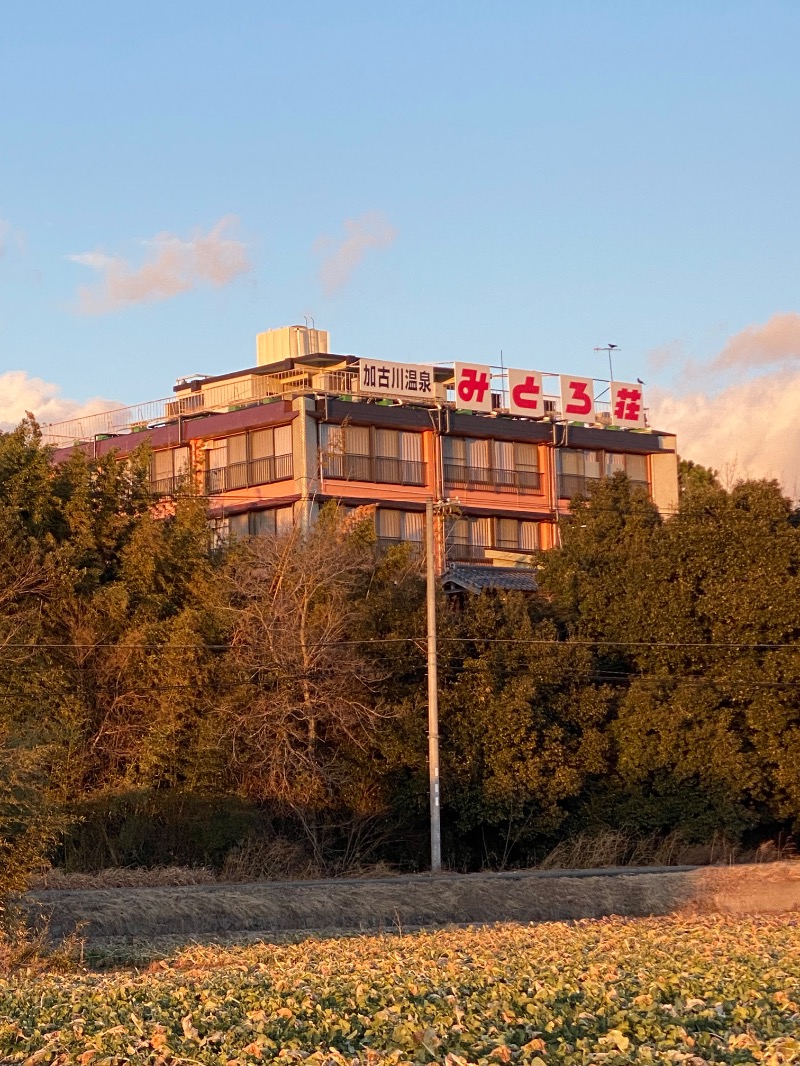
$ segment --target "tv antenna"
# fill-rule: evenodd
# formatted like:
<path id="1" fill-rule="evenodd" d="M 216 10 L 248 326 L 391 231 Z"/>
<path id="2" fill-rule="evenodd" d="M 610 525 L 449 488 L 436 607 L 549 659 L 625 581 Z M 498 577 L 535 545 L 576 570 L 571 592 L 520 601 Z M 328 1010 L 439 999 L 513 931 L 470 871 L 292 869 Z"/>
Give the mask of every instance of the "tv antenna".
<path id="1" fill-rule="evenodd" d="M 615 350 L 619 350 L 618 345 L 610 343 L 605 346 L 600 346 L 593 349 L 596 352 L 604 351 L 607 352 L 609 365 L 609 373 L 610 377 L 609 380 L 613 380 L 612 354 Z"/>

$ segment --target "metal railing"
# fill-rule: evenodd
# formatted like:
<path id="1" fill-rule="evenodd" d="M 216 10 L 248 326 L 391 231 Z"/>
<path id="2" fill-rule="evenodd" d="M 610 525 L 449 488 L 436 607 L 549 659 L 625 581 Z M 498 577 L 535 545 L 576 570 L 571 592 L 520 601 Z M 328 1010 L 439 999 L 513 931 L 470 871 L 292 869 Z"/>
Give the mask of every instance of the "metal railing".
<path id="1" fill-rule="evenodd" d="M 174 495 L 191 487 L 191 479 L 187 474 L 171 476 L 165 478 L 151 479 L 150 484 L 150 490 L 152 494 L 157 496 Z"/>
<path id="2" fill-rule="evenodd" d="M 338 370 L 340 371 L 328 371 L 315 375 L 313 383 L 314 389 L 318 391 L 350 395 L 358 392 L 359 378 L 359 371 Z"/>
<path id="3" fill-rule="evenodd" d="M 213 495 L 247 487 L 270 483 L 291 478 L 293 474 L 292 454 L 264 457 L 217 468 L 209 469 L 204 472 L 204 485 L 206 494 Z"/>
<path id="4" fill-rule="evenodd" d="M 377 536 L 377 543 L 378 552 L 382 554 L 389 550 L 390 548 L 403 545 L 409 549 L 413 557 L 421 556 L 425 550 L 422 541 L 407 540 L 402 538 L 387 537 Z"/>
<path id="5" fill-rule="evenodd" d="M 540 471 L 472 467 L 456 463 L 444 463 L 444 476 L 446 485 L 450 487 L 484 491 L 505 492 L 513 492 L 523 494 L 534 494 L 542 492 L 542 476 Z"/>
<path id="6" fill-rule="evenodd" d="M 560 499 L 571 499 L 576 496 L 589 496 L 591 487 L 606 479 L 605 477 L 567 474 L 559 474 L 558 479 L 558 493 Z M 648 493 L 650 487 L 647 480 L 629 479 L 630 489 L 642 489 Z"/>
<path id="7" fill-rule="evenodd" d="M 323 456 L 323 476 L 333 479 L 337 479 L 416 486 L 423 486 L 426 482 L 426 466 L 425 462 L 378 456 L 350 454 L 332 454 L 328 453 Z"/>
<path id="8" fill-rule="evenodd" d="M 485 554 L 492 549 L 488 546 L 471 544 L 460 540 L 454 540 L 448 537 L 445 546 L 445 553 L 448 561 L 474 563 L 492 563 Z"/>

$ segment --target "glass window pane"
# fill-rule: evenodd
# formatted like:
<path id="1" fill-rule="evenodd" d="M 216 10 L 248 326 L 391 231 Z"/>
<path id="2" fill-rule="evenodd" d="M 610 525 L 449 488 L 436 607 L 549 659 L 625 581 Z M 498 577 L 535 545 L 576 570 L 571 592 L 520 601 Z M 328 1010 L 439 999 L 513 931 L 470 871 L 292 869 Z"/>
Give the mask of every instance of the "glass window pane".
<path id="1" fill-rule="evenodd" d="M 583 475 L 585 466 L 583 452 L 579 450 L 562 450 L 560 453 L 561 471 L 565 474 L 580 476 Z"/>
<path id="2" fill-rule="evenodd" d="M 255 431 L 250 434 L 250 458 L 254 460 L 269 457 L 273 454 L 273 429 L 263 429 Z"/>
<path id="3" fill-rule="evenodd" d="M 599 478 L 602 473 L 601 461 L 603 453 L 594 451 L 584 451 L 585 476 L 593 478 Z"/>
<path id="4" fill-rule="evenodd" d="M 518 525 L 517 520 L 513 519 L 502 518 L 497 520 L 497 546 L 503 548 L 517 548 L 517 533 Z"/>
<path id="5" fill-rule="evenodd" d="M 403 540 L 417 543 L 422 542 L 424 531 L 424 514 L 416 512 L 405 512 L 404 519 Z"/>
<path id="6" fill-rule="evenodd" d="M 288 455 L 292 453 L 292 427 L 290 425 L 276 427 L 274 431 L 274 455 Z"/>
<path id="7" fill-rule="evenodd" d="M 490 448 L 490 442 L 485 440 L 469 439 L 467 442 L 468 446 L 469 466 L 476 470 L 488 471 L 490 464 L 489 460 Z"/>
<path id="8" fill-rule="evenodd" d="M 283 534 L 293 527 L 293 506 L 285 506 L 275 509 L 276 529 L 279 534 Z"/>
<path id="9" fill-rule="evenodd" d="M 345 432 L 345 440 L 346 452 L 350 454 L 368 456 L 370 452 L 369 427 L 356 427 L 348 426 Z"/>
<path id="10" fill-rule="evenodd" d="M 528 471 L 538 471 L 538 448 L 535 444 L 525 443 L 516 443 L 514 446 L 516 469 Z"/>
<path id="11" fill-rule="evenodd" d="M 461 518 L 459 519 L 451 520 L 448 532 L 448 538 L 452 543 L 469 544 L 469 524 L 467 519 Z"/>
<path id="12" fill-rule="evenodd" d="M 638 455 L 628 455 L 626 458 L 626 472 L 631 480 L 647 482 L 647 457 Z"/>
<path id="13" fill-rule="evenodd" d="M 383 538 L 401 540 L 401 512 L 396 510 L 380 508 L 377 513 L 378 523 L 378 535 Z"/>
<path id="14" fill-rule="evenodd" d="M 173 462 L 172 451 L 166 450 L 154 452 L 152 458 L 153 480 L 160 480 L 172 477 L 173 473 Z"/>
<path id="15" fill-rule="evenodd" d="M 612 476 L 616 472 L 625 471 L 625 456 L 618 453 L 606 453 L 605 471 L 608 476 Z"/>
<path id="16" fill-rule="evenodd" d="M 247 456 L 247 439 L 246 434 L 240 434 L 238 435 L 229 437 L 227 442 L 228 450 L 228 465 L 246 462 Z"/>
<path id="17" fill-rule="evenodd" d="M 227 465 L 227 458 L 228 452 L 226 439 L 214 441 L 212 446 L 207 452 L 208 469 L 219 469 Z"/>
<path id="18" fill-rule="evenodd" d="M 465 464 L 466 460 L 466 441 L 462 438 L 444 436 L 443 440 L 444 454 L 445 460 L 455 464 Z"/>
<path id="19" fill-rule="evenodd" d="M 248 521 L 248 516 L 246 513 L 240 515 L 232 516 L 228 519 L 229 529 L 229 535 L 231 539 L 236 539 L 248 535 L 249 530 Z"/>
<path id="20" fill-rule="evenodd" d="M 264 536 L 274 534 L 275 530 L 275 514 L 274 510 L 263 510 L 250 513 L 250 530 L 253 536 Z"/>
<path id="21" fill-rule="evenodd" d="M 376 455 L 389 458 L 399 458 L 399 436 L 396 430 L 377 429 L 376 434 Z"/>
<path id="22" fill-rule="evenodd" d="M 422 462 L 422 434 L 413 432 L 400 432 L 400 446 L 401 458 L 410 462 Z"/>
<path id="23" fill-rule="evenodd" d="M 498 441 L 493 441 L 494 458 L 494 466 L 496 470 L 510 471 L 514 469 L 514 446 L 512 442 Z"/>
<path id="24" fill-rule="evenodd" d="M 479 546 L 488 547 L 492 545 L 492 521 L 490 517 L 472 519 L 472 544 Z"/>
<path id="25" fill-rule="evenodd" d="M 538 536 L 538 523 L 527 521 L 519 521 L 519 547 L 523 550 L 535 550 L 538 546 L 539 541 Z"/>
<path id="26" fill-rule="evenodd" d="M 190 472 L 190 447 L 181 447 L 175 449 L 173 455 L 173 467 L 175 476 L 184 476 Z"/>

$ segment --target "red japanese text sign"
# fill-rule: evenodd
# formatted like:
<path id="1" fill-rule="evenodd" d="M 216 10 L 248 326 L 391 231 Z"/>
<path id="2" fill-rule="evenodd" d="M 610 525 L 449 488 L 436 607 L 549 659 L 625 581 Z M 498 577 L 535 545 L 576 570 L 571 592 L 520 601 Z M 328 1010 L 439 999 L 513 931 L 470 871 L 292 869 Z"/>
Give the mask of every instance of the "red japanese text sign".
<path id="1" fill-rule="evenodd" d="M 612 381 L 610 385 L 611 405 L 611 421 L 613 425 L 631 428 L 645 428 L 645 421 L 644 402 L 642 385 L 629 383 Z"/>
<path id="2" fill-rule="evenodd" d="M 594 389 L 593 379 L 561 374 L 560 378 L 561 396 L 561 408 L 563 417 L 567 419 L 590 422 L 595 422 Z"/>
<path id="3" fill-rule="evenodd" d="M 455 363 L 455 401 L 457 407 L 470 409 L 475 411 L 492 412 L 491 375 L 491 368 L 486 365 L 459 363 Z"/>
<path id="4" fill-rule="evenodd" d="M 538 372 L 508 369 L 508 409 L 511 414 L 535 418 L 544 418 L 544 394 L 542 374 Z"/>

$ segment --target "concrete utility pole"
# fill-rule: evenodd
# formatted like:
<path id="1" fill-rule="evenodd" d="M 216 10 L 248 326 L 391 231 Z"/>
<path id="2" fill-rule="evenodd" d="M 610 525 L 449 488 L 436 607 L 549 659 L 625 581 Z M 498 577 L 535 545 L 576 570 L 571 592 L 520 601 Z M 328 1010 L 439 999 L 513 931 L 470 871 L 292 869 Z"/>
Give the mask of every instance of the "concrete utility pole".
<path id="1" fill-rule="evenodd" d="M 436 625 L 436 579 L 434 529 L 434 505 L 432 499 L 426 502 L 426 530 L 427 616 L 428 715 L 428 748 L 430 800 L 431 841 L 431 872 L 441 871 L 441 846 L 438 705 L 437 648 Z"/>

